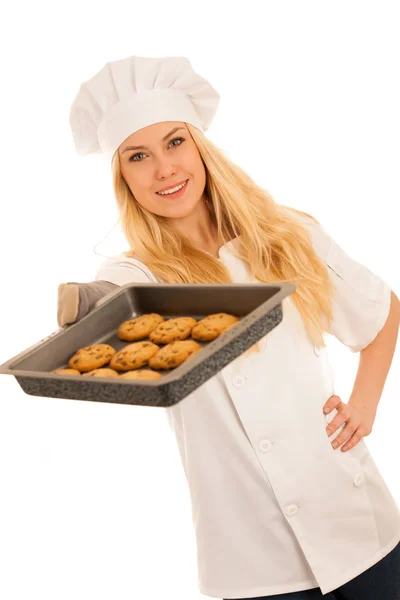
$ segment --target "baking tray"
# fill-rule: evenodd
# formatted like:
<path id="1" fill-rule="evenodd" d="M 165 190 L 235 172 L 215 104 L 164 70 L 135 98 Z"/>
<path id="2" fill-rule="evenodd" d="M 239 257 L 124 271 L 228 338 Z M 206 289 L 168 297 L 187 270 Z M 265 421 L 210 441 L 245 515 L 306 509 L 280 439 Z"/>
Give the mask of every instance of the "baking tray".
<path id="1" fill-rule="evenodd" d="M 296 289 L 295 283 L 272 284 L 186 284 L 130 283 L 120 287 L 80 321 L 62 328 L 1 365 L 0 374 L 13 374 L 26 394 L 35 396 L 161 407 L 169 407 L 180 401 L 213 376 L 277 326 L 283 319 L 282 300 Z M 118 351 L 130 343 L 119 339 L 117 333 L 119 324 L 142 314 L 151 312 L 160 313 L 165 319 L 180 316 L 190 316 L 199 320 L 210 314 L 221 312 L 232 313 L 241 320 L 211 342 L 197 342 L 204 347 L 176 368 L 160 372 L 162 376 L 157 380 L 138 380 L 107 377 L 85 377 L 81 375 L 64 375 L 51 373 L 55 369 L 66 368 L 68 360 L 79 348 L 99 343 L 108 343 Z"/>

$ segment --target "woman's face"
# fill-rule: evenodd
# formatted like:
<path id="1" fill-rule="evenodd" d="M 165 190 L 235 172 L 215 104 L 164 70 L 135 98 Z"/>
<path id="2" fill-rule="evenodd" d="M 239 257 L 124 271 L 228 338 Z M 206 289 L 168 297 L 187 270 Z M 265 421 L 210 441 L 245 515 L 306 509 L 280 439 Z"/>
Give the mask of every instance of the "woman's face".
<path id="1" fill-rule="evenodd" d="M 206 182 L 206 174 L 203 162 L 196 146 L 184 122 L 165 121 L 153 124 L 139 130 L 124 140 L 118 149 L 122 174 L 134 197 L 141 206 L 151 212 L 161 216 L 172 218 L 182 218 L 192 213 L 201 200 L 204 200 L 203 194 Z M 183 194 L 176 198 L 172 198 L 167 195 L 162 196 L 157 193 L 164 188 L 180 184 L 187 180 L 187 184 Z"/>

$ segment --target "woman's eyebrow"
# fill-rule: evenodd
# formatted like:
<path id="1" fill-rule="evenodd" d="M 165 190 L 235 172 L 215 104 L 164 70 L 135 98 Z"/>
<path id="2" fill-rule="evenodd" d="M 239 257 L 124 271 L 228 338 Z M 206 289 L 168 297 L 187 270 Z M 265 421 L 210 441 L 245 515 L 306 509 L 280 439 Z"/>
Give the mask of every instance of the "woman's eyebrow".
<path id="1" fill-rule="evenodd" d="M 123 153 L 130 150 L 147 149 L 149 149 L 145 146 L 128 146 L 121 152 Z M 162 141 L 164 141 L 171 135 L 177 131 L 181 129 L 184 129 L 184 127 L 177 127 L 173 129 L 172 129 L 167 135 L 162 138 Z"/>

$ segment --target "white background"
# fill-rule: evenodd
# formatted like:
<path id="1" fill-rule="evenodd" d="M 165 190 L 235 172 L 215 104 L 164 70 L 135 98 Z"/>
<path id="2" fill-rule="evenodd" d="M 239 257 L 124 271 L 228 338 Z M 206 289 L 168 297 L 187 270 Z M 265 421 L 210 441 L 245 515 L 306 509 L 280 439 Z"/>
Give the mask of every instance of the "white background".
<path id="1" fill-rule="evenodd" d="M 400 48 L 398 2 L 318 1 L 170 2 L 131 2 L 9 3 L 1 21 L 1 176 L 0 181 L 1 331 L 0 364 L 57 330 L 57 284 L 69 281 L 92 281 L 103 258 L 92 251 L 112 255 L 127 248 L 116 235 L 104 240 L 118 220 L 108 164 L 96 156 L 79 157 L 75 152 L 68 121 L 69 108 L 82 82 L 92 77 L 107 62 L 131 56 L 188 56 L 195 71 L 208 79 L 221 95 L 220 107 L 207 135 L 279 202 L 313 213 L 348 254 L 381 276 L 399 296 L 399 224 L 400 94 L 398 84 Z M 162 409 L 26 396 L 12 376 L 0 375 L 0 597 L 4 600 L 56 600 L 198 599 L 195 541 L 186 482 L 177 447 Z M 399 352 L 397 348 L 367 444 L 395 499 L 400 505 L 400 481 L 398 476 L 400 397 Z M 349 398 L 359 358 L 333 337 L 326 338 L 336 378 L 336 390 L 345 403 Z"/>

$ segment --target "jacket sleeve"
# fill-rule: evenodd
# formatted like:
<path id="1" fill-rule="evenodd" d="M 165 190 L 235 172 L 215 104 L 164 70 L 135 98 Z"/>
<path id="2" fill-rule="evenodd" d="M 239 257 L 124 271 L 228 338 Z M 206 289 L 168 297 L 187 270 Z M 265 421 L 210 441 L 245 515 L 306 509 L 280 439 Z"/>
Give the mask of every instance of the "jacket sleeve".
<path id="1" fill-rule="evenodd" d="M 359 352 L 372 342 L 383 327 L 389 314 L 391 299 L 391 289 L 386 281 L 350 256 L 345 251 L 325 230 L 322 226 L 307 219 L 307 227 L 311 234 L 313 245 L 318 255 L 326 264 L 330 278 L 334 285 L 335 291 L 332 299 L 333 309 L 333 319 L 329 333 L 336 337 L 354 353 Z"/>
<path id="2" fill-rule="evenodd" d="M 121 286 L 127 283 L 132 283 L 136 282 L 141 283 L 148 283 L 157 282 L 156 278 L 148 268 L 142 263 L 135 259 L 120 257 L 115 257 L 117 258 L 108 259 L 101 265 L 96 274 L 95 279 L 109 282 Z"/>

